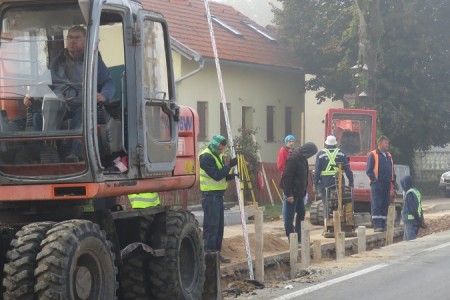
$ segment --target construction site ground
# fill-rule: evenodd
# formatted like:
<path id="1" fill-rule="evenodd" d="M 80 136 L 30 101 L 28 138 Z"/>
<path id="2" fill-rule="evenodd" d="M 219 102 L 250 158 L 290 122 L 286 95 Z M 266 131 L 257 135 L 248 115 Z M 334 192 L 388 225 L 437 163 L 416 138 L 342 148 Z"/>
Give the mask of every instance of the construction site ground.
<path id="1" fill-rule="evenodd" d="M 222 291 L 225 298 L 234 299 L 237 295 L 251 293 L 254 289 L 273 286 L 277 286 L 290 279 L 289 252 L 289 243 L 284 231 L 283 220 L 281 218 L 270 221 L 264 221 L 263 227 L 264 237 L 264 280 L 263 284 L 249 280 L 248 263 L 243 234 L 243 229 L 241 224 L 226 226 L 222 250 L 223 256 L 230 258 L 232 263 L 221 265 L 221 281 Z M 420 230 L 419 237 L 442 231 L 450 230 L 450 199 L 446 198 L 423 199 L 423 207 L 427 228 Z M 314 275 L 307 271 L 299 273 L 300 277 L 320 276 L 321 273 L 336 269 L 336 266 L 332 266 L 335 261 L 335 253 L 334 238 L 323 238 L 323 226 L 311 226 L 310 241 L 320 240 L 322 247 L 322 260 L 311 260 L 314 271 Z M 375 233 L 372 228 L 366 228 L 367 246 L 367 251 L 385 246 L 386 233 Z M 346 255 L 357 253 L 357 238 L 346 238 Z M 254 224 L 249 222 L 247 226 L 250 248 L 253 260 L 255 234 L 254 233 Z M 394 242 L 402 241 L 403 236 L 403 226 L 398 226 L 394 231 Z M 307 212 L 306 221 L 310 217 Z"/>

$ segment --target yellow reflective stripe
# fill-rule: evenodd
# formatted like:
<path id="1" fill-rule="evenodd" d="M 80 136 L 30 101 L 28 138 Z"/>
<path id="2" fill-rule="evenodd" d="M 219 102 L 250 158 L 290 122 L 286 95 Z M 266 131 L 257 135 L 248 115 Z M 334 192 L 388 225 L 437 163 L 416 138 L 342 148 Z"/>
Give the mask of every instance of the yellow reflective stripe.
<path id="1" fill-rule="evenodd" d="M 321 171 L 321 175 L 324 176 L 334 176 L 337 172 L 335 160 L 336 162 L 336 159 L 337 155 L 340 149 L 339 148 L 335 148 L 332 154 L 327 148 L 325 148 L 322 150 L 326 153 L 329 160 L 328 164 L 325 170 L 323 171 Z"/>

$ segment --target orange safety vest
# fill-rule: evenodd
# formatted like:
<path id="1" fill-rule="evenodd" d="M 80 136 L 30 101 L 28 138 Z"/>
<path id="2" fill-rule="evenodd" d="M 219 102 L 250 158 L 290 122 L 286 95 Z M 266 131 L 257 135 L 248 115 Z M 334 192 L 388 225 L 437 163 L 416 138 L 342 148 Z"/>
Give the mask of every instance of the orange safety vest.
<path id="1" fill-rule="evenodd" d="M 373 170 L 376 177 L 378 178 L 378 171 L 379 159 L 378 155 L 377 150 L 373 150 L 369 153 L 373 154 L 375 162 L 374 164 L 374 168 Z M 388 152 L 386 152 L 387 156 L 391 162 L 392 171 L 391 174 L 391 180 L 393 183 L 394 179 L 394 165 L 392 157 L 390 153 Z"/>

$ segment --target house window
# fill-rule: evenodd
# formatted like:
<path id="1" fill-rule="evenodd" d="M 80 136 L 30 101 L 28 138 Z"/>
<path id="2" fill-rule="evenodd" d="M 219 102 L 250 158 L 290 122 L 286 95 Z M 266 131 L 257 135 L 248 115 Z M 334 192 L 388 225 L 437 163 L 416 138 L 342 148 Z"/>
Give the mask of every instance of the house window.
<path id="1" fill-rule="evenodd" d="M 275 141 L 274 134 L 274 121 L 275 107 L 273 106 L 267 106 L 267 115 L 266 119 L 267 129 L 267 138 L 266 136 L 267 142 L 273 142 Z"/>
<path id="2" fill-rule="evenodd" d="M 229 136 L 228 135 L 225 119 L 223 108 L 223 106 L 224 105 L 220 104 L 220 134 L 225 137 Z M 227 103 L 227 111 L 229 119 L 230 123 L 231 121 L 231 104 Z"/>
<path id="3" fill-rule="evenodd" d="M 242 108 L 242 125 L 241 127 L 243 130 L 248 129 L 253 129 L 253 111 L 252 107 L 248 107 L 244 106 Z"/>
<path id="4" fill-rule="evenodd" d="M 197 111 L 199 118 L 199 131 L 198 140 L 201 141 L 207 141 L 208 139 L 207 132 L 208 134 L 208 121 L 207 123 L 208 117 L 208 102 L 204 101 L 198 101 L 197 104 Z"/>
<path id="5" fill-rule="evenodd" d="M 211 17 L 212 21 L 218 24 L 225 29 L 229 31 L 235 35 L 238 36 L 242 36 L 242 33 L 232 27 L 223 21 L 216 17 L 217 16 L 212 15 Z"/>
<path id="6" fill-rule="evenodd" d="M 244 24 L 255 31 L 259 34 L 266 38 L 267 39 L 273 42 L 277 40 L 271 36 L 266 32 L 261 29 L 256 25 L 252 23 L 247 21 L 243 21 Z"/>
<path id="7" fill-rule="evenodd" d="M 285 136 L 292 134 L 292 107 L 286 107 L 285 110 Z"/>

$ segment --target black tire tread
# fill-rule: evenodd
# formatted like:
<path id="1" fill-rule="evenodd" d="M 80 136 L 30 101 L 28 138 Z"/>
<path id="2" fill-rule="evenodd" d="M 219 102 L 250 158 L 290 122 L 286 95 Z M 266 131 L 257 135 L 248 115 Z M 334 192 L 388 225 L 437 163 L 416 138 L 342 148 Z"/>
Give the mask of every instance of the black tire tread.
<path id="1" fill-rule="evenodd" d="M 37 255 L 38 265 L 35 271 L 36 282 L 35 289 L 38 299 L 55 300 L 63 300 L 68 298 L 66 287 L 68 280 L 65 275 L 64 267 L 69 266 L 72 258 L 69 256 L 71 253 L 70 249 L 76 248 L 79 242 L 79 238 L 86 234 L 97 236 L 105 242 L 113 261 L 114 261 L 114 254 L 111 250 L 111 244 L 106 238 L 105 232 L 96 224 L 86 220 L 69 220 L 56 224 L 53 228 L 47 232 L 47 237 L 42 242 L 42 251 Z M 115 275 L 117 274 L 117 268 L 114 267 Z M 117 282 L 115 282 L 115 289 L 117 289 Z"/>
<path id="2" fill-rule="evenodd" d="M 201 232 L 198 226 L 198 222 L 192 213 L 183 210 L 177 211 L 169 211 L 167 218 L 167 232 L 168 238 L 166 248 L 166 256 L 162 258 L 152 258 L 149 263 L 150 275 L 150 283 L 153 299 L 183 299 L 196 300 L 202 298 L 203 286 L 205 279 L 205 270 L 204 247 Z M 179 277 L 179 247 L 183 238 L 182 234 L 186 234 L 185 229 L 191 232 L 187 233 L 194 239 L 194 250 L 197 262 L 196 263 L 197 272 L 192 271 L 192 276 L 196 276 L 194 286 L 190 291 L 185 290 Z"/>
<path id="3" fill-rule="evenodd" d="M 3 296 L 4 300 L 35 300 L 34 293 L 34 271 L 37 265 L 36 257 L 41 248 L 40 246 L 41 242 L 45 237 L 47 232 L 54 224 L 54 222 L 38 222 L 23 226 L 21 230 L 16 233 L 16 238 L 11 241 L 11 249 L 6 253 L 7 261 L 4 267 L 4 272 L 3 285 L 5 289 Z"/>

